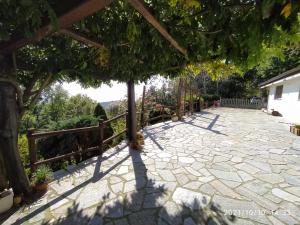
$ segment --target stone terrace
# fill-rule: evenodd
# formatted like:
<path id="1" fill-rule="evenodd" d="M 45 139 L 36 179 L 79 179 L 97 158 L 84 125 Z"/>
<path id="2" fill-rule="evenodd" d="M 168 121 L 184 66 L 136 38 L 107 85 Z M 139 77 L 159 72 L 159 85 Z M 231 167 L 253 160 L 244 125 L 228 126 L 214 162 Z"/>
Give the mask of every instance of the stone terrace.
<path id="1" fill-rule="evenodd" d="M 35 203 L 19 210 L 5 221 L 4 224 L 50 224 L 127 225 L 153 225 L 157 224 L 164 225 L 225 224 L 300 224 L 300 138 L 291 134 L 288 125 L 283 123 L 281 118 L 272 117 L 256 110 L 250 110 L 222 108 L 208 110 L 185 119 L 185 122 L 170 122 L 155 124 L 144 129 L 145 141 L 145 149 L 141 152 L 133 151 L 122 145 L 108 151 L 100 158 L 93 158 L 77 166 L 71 166 L 65 171 L 59 171 L 55 173 L 55 180 L 51 183 L 49 191 Z M 229 216 L 232 212 L 236 216 Z"/>

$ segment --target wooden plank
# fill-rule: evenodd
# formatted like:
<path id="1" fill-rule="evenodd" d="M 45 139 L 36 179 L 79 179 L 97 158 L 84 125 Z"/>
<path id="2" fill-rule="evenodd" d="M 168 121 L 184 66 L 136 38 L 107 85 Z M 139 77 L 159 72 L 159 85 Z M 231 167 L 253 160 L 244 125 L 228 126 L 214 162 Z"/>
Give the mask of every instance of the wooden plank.
<path id="1" fill-rule="evenodd" d="M 126 113 L 128 112 L 121 114 L 108 120 L 104 121 L 104 124 L 107 124 L 119 119 L 124 117 L 128 114 Z"/>
<path id="2" fill-rule="evenodd" d="M 100 10 L 114 1 L 112 0 L 85 0 L 85 1 L 77 5 L 62 15 L 58 17 L 58 25 L 59 29 L 63 29 L 68 27 L 82 19 Z M 7 54 L 27 45 L 35 42 L 40 40 L 46 36 L 54 32 L 55 28 L 50 24 L 46 24 L 34 33 L 32 37 L 28 38 L 20 37 L 13 39 L 11 41 L 4 43 L 0 46 L 0 54 Z"/>
<path id="3" fill-rule="evenodd" d="M 103 45 L 99 43 L 91 38 L 90 38 L 86 35 L 78 31 L 76 31 L 72 29 L 61 29 L 59 32 L 62 34 L 66 35 L 78 41 L 86 44 L 91 46 L 98 47 L 103 47 Z"/>
<path id="4" fill-rule="evenodd" d="M 53 131 L 37 133 L 32 134 L 32 137 L 37 138 L 47 137 L 59 135 L 73 133 L 89 132 L 90 131 L 99 130 L 99 126 L 94 126 L 90 127 L 87 127 L 71 129 L 63 130 Z"/>
<path id="5" fill-rule="evenodd" d="M 53 162 L 62 160 L 68 158 L 73 157 L 71 156 L 87 153 L 93 151 L 99 150 L 99 147 L 97 146 L 95 147 L 91 147 L 85 150 L 79 151 L 77 151 L 69 153 L 62 155 L 47 159 L 39 161 L 34 164 L 36 166 L 43 164 L 51 163 Z"/>
<path id="6" fill-rule="evenodd" d="M 103 144 L 106 144 L 111 141 L 115 138 L 120 136 L 125 133 L 126 133 L 127 129 L 122 130 L 120 133 L 119 133 L 112 136 L 103 141 Z"/>
<path id="7" fill-rule="evenodd" d="M 141 13 L 144 18 L 155 28 L 160 32 L 162 36 L 170 42 L 173 47 L 174 47 L 180 52 L 187 57 L 187 50 L 180 46 L 178 43 L 168 32 L 159 22 L 150 12 L 141 0 L 128 0 L 129 3 L 140 13 Z"/>

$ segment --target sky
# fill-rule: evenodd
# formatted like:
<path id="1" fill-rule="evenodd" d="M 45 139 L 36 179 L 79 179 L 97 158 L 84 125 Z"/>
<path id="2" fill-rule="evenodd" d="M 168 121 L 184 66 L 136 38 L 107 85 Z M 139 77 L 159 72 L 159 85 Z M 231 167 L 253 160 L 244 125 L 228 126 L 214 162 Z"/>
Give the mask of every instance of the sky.
<path id="1" fill-rule="evenodd" d="M 103 102 L 114 101 L 118 100 L 125 99 L 127 95 L 127 88 L 126 83 L 120 83 L 113 81 L 115 82 L 111 82 L 111 86 L 104 84 L 101 87 L 97 88 L 87 88 L 85 89 L 81 87 L 79 83 L 73 82 L 69 83 L 65 82 L 62 84 L 63 88 L 67 90 L 70 96 L 73 96 L 79 94 L 84 94 L 96 101 L 99 102 Z M 161 87 L 162 84 L 165 79 L 159 76 L 150 81 L 147 86 L 151 84 L 156 86 L 157 87 Z M 146 84 L 143 83 L 135 85 L 135 90 L 136 98 L 138 98 L 142 96 L 143 86 Z"/>

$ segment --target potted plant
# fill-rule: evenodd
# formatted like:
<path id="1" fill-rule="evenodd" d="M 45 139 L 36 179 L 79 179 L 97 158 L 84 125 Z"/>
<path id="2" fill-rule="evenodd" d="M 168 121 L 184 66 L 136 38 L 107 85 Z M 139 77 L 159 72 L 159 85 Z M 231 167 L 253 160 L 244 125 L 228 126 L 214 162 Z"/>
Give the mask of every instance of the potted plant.
<path id="1" fill-rule="evenodd" d="M 12 190 L 10 188 L 9 190 L 5 189 L 1 191 L 0 192 L 0 213 L 3 213 L 9 210 L 13 205 L 13 197 L 14 195 Z"/>
<path id="2" fill-rule="evenodd" d="M 300 125 L 292 125 L 294 126 L 290 126 L 290 132 L 298 136 L 300 136 Z"/>
<path id="3" fill-rule="evenodd" d="M 144 137 L 142 133 L 141 132 L 137 132 L 136 136 L 136 140 L 135 141 L 131 141 L 129 144 L 129 147 L 132 149 L 141 151 L 143 147 L 144 143 L 145 145 L 144 141 Z"/>
<path id="4" fill-rule="evenodd" d="M 178 120 L 178 116 L 174 113 L 171 118 L 173 122 L 179 121 Z"/>
<path id="5" fill-rule="evenodd" d="M 38 167 L 36 171 L 33 173 L 32 177 L 32 181 L 34 185 L 35 190 L 38 191 L 45 191 L 47 190 L 49 181 L 51 181 L 53 177 L 53 173 L 51 169 L 47 166 L 45 165 L 41 165 L 43 166 Z"/>

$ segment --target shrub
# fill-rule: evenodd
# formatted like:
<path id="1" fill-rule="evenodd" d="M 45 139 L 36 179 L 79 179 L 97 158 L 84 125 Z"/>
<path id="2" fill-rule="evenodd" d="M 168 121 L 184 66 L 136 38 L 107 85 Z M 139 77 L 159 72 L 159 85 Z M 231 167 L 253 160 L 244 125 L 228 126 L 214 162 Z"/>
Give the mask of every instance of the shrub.
<path id="1" fill-rule="evenodd" d="M 24 135 L 19 135 L 18 140 L 18 149 L 20 154 L 21 160 L 24 166 L 29 164 L 29 156 L 28 141 L 26 135 L 22 134 Z"/>
<path id="2" fill-rule="evenodd" d="M 100 103 L 98 103 L 95 108 L 94 113 L 94 117 L 105 120 L 107 120 L 107 115 L 104 109 Z"/>
<path id="3" fill-rule="evenodd" d="M 45 165 L 41 165 L 43 166 L 38 167 L 36 171 L 32 174 L 32 181 L 34 185 L 40 184 L 47 183 L 53 179 L 53 173 L 51 169 L 47 166 Z"/>
<path id="4" fill-rule="evenodd" d="M 118 134 L 119 133 L 125 129 L 126 129 L 126 120 L 124 119 L 118 119 L 118 120 L 111 123 L 111 124 L 114 134 Z M 124 138 L 126 134 L 125 134 L 123 135 L 122 135 L 118 137 L 113 140 L 113 145 L 116 145 L 121 142 Z"/>
<path id="5" fill-rule="evenodd" d="M 208 106 L 212 106 L 214 101 L 216 101 L 220 99 L 220 96 L 216 95 L 203 95 L 202 97 L 204 101 L 204 102 L 208 104 Z"/>
<path id="6" fill-rule="evenodd" d="M 28 143 L 27 136 L 24 134 L 20 135 L 19 134 L 18 141 L 18 148 L 21 159 L 23 166 L 29 165 L 30 161 L 29 158 L 29 154 Z M 30 175 L 30 168 L 26 168 L 25 170 L 28 175 Z"/>
<path id="7" fill-rule="evenodd" d="M 171 118 L 171 114 L 172 114 L 171 110 L 170 110 L 166 108 L 166 109 L 163 110 L 159 109 L 154 109 L 149 112 L 149 118 L 147 119 L 151 120 L 149 122 L 149 124 L 153 124 L 158 123 L 162 121 L 163 121 L 162 117 L 157 118 L 152 120 L 151 119 L 157 117 L 161 115 L 164 115 L 164 119 Z"/>

